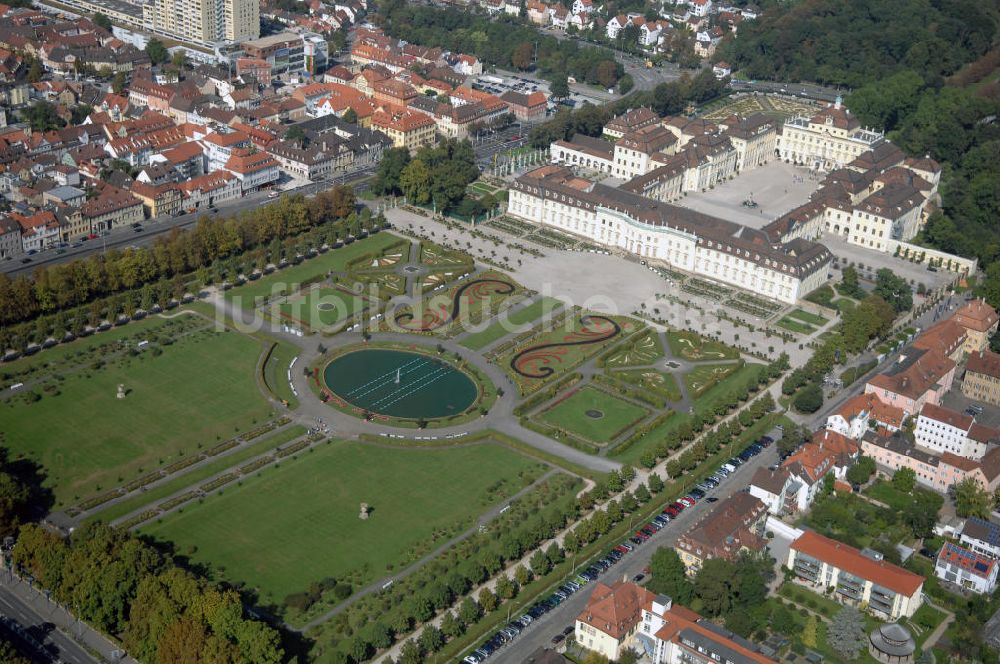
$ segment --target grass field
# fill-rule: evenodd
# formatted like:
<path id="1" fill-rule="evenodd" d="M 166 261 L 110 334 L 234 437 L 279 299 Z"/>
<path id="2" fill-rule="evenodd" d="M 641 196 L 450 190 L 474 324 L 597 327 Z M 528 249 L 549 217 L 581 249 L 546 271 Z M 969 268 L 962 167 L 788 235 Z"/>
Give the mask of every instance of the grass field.
<path id="1" fill-rule="evenodd" d="M 264 381 L 270 391 L 277 399 L 286 401 L 292 410 L 298 408 L 298 397 L 292 392 L 288 379 L 288 370 L 292 359 L 298 355 L 300 350 L 296 347 L 286 342 L 277 342 L 270 354 L 267 363 L 263 368 L 263 374 Z"/>
<path id="2" fill-rule="evenodd" d="M 283 292 L 293 285 L 324 274 L 329 271 L 346 271 L 349 262 L 367 253 L 380 253 L 387 247 L 400 241 L 400 237 L 382 232 L 338 249 L 333 249 L 317 257 L 304 261 L 298 265 L 288 267 L 239 287 L 233 288 L 226 292 L 225 297 L 230 300 L 240 298 L 241 307 L 249 308 L 253 307 L 255 298 L 270 296 Z"/>
<path id="3" fill-rule="evenodd" d="M 340 579 L 353 575 L 355 585 L 387 575 L 410 559 L 416 548 L 442 529 L 471 526 L 473 520 L 541 474 L 544 466 L 507 448 L 493 444 L 434 449 L 392 448 L 353 442 L 337 441 L 263 472 L 237 486 L 142 530 L 144 534 L 176 543 L 181 553 L 197 546 L 193 560 L 210 565 L 216 577 L 245 582 L 260 591 L 262 602 L 280 602 L 287 594 L 305 590 L 309 583 L 331 576 Z M 359 503 L 363 501 L 373 507 L 369 520 L 358 519 Z"/>
<path id="4" fill-rule="evenodd" d="M 536 320 L 544 315 L 548 315 L 561 306 L 561 301 L 548 297 L 543 297 L 533 302 L 528 306 L 507 315 L 501 314 L 503 320 L 498 320 L 481 331 L 469 333 L 459 344 L 463 346 L 475 350 L 480 350 L 509 334 L 525 332 L 530 328 L 527 324 Z"/>
<path id="5" fill-rule="evenodd" d="M 795 309 L 787 314 L 788 317 L 805 322 L 806 323 L 818 327 L 825 325 L 828 321 L 828 319 L 820 315 L 811 313 L 801 309 Z"/>
<path id="6" fill-rule="evenodd" d="M 746 364 L 721 381 L 709 387 L 699 396 L 691 395 L 694 399 L 694 409 L 697 414 L 714 413 L 719 404 L 728 401 L 731 396 L 757 384 L 758 379 L 765 367 L 761 364 Z M 678 412 L 661 426 L 648 433 L 637 442 L 621 452 L 611 451 L 611 456 L 624 463 L 638 464 L 644 450 L 659 443 L 666 433 L 679 427 L 681 423 L 690 421 L 690 415 L 685 412 Z"/>
<path id="7" fill-rule="evenodd" d="M 804 322 L 786 316 L 780 319 L 777 323 L 778 326 L 785 329 L 798 334 L 811 334 L 818 329 Z"/>
<path id="8" fill-rule="evenodd" d="M 659 395 L 670 401 L 679 401 L 683 398 L 674 375 L 651 368 L 618 369 L 610 371 L 609 375 L 620 380 L 627 382 Z"/>
<path id="9" fill-rule="evenodd" d="M 152 488 L 148 488 L 140 494 L 114 504 L 86 519 L 87 522 L 98 521 L 111 522 L 143 507 L 165 498 L 189 486 L 199 483 L 212 476 L 302 436 L 306 433 L 306 428 L 300 425 L 293 425 L 287 428 L 263 437 L 186 473 L 182 473 Z"/>
<path id="10" fill-rule="evenodd" d="M 585 386 L 538 416 L 541 421 L 587 439 L 600 443 L 610 443 L 616 436 L 635 423 L 649 414 L 647 409 L 618 398 L 603 390 L 590 386 Z M 588 412 L 598 416 L 593 418 Z"/>
<path id="11" fill-rule="evenodd" d="M 327 286 L 314 287 L 302 295 L 293 297 L 280 305 L 279 309 L 281 318 L 302 324 L 311 328 L 330 327 L 350 317 L 364 308 L 365 304 L 361 297 Z"/>
<path id="12" fill-rule="evenodd" d="M 697 398 L 740 368 L 739 363 L 702 365 L 685 374 L 683 379 L 689 394 L 692 398 Z"/>
<path id="13" fill-rule="evenodd" d="M 737 350 L 725 344 L 686 330 L 668 330 L 667 335 L 668 344 L 674 357 L 680 357 L 692 361 L 713 361 L 729 359 L 736 359 L 739 355 Z"/>
<path id="14" fill-rule="evenodd" d="M 192 453 L 198 444 L 209 446 L 268 418 L 271 409 L 257 388 L 254 371 L 263 346 L 259 341 L 236 333 L 204 331 L 181 338 L 158 355 L 152 349 L 113 360 L 97 370 L 90 364 L 85 371 L 66 374 L 55 395 L 47 393 L 34 404 L 15 400 L 3 417 L 7 444 L 13 455 L 27 456 L 42 464 L 60 505 L 117 485 L 179 458 L 179 453 Z M 122 400 L 116 399 L 117 384 L 124 384 L 128 395 Z"/>

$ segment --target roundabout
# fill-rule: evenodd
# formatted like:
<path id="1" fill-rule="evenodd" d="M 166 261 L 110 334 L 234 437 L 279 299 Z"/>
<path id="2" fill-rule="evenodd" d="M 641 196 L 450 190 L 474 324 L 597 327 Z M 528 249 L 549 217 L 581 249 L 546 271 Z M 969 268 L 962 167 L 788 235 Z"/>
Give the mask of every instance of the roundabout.
<path id="1" fill-rule="evenodd" d="M 450 425 L 484 415 L 496 393 L 491 381 L 472 365 L 458 358 L 414 344 L 360 344 L 345 347 L 322 359 L 313 369 L 314 384 L 327 404 L 354 416 L 380 420 L 387 424 L 411 426 L 415 423 Z"/>

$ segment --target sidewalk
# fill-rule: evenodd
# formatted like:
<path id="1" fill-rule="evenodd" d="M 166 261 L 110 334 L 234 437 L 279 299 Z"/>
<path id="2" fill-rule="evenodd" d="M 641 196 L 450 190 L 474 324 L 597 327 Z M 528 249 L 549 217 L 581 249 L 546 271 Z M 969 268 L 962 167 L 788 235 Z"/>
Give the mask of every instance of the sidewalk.
<path id="1" fill-rule="evenodd" d="M 64 637 L 80 645 L 99 661 L 138 664 L 137 660 L 127 656 L 118 644 L 112 642 L 105 636 L 71 614 L 65 607 L 50 599 L 47 591 L 35 588 L 12 571 L 5 570 L 0 573 L 0 594 L 8 594 L 28 606 L 39 615 L 43 615 L 46 622 L 53 624 Z M 14 620 L 16 616 L 8 616 Z"/>

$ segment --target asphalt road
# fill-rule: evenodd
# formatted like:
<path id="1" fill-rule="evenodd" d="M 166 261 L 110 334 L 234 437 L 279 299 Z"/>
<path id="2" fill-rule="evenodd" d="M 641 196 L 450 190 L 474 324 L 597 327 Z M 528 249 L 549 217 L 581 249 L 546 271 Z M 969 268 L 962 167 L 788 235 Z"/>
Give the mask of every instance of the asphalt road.
<path id="1" fill-rule="evenodd" d="M 39 266 L 51 265 L 85 257 L 90 254 L 115 248 L 122 249 L 127 247 L 148 245 L 158 236 L 175 228 L 188 228 L 196 224 L 203 212 L 180 216 L 163 215 L 142 221 L 142 230 L 138 233 L 130 227 L 114 229 L 108 235 L 84 242 L 78 247 L 67 247 L 61 254 L 54 248 L 33 255 L 30 262 L 24 264 L 20 256 L 0 263 L 0 271 L 13 277 L 22 274 L 30 274 Z M 348 184 L 372 175 L 376 167 L 371 167 L 326 181 L 308 184 L 282 192 L 308 196 L 335 185 Z M 267 198 L 266 192 L 257 192 L 227 204 L 220 205 L 215 215 L 234 215 L 245 210 L 269 204 L 278 199 Z M 356 192 L 367 189 L 367 183 L 362 183 L 354 187 Z"/>
<path id="2" fill-rule="evenodd" d="M 552 648 L 551 639 L 566 627 L 574 624 L 576 618 L 584 609 L 592 591 L 589 583 L 553 610 L 536 620 L 510 644 L 487 660 L 487 664 L 518 664 L 528 660 L 529 655 L 540 647 Z M 630 580 L 647 568 L 654 552 L 661 547 L 672 547 L 679 537 L 717 504 L 703 500 L 694 506 L 685 510 L 674 520 L 633 551 L 625 556 L 600 577 L 601 581 L 607 583 L 624 578 Z M 762 453 L 741 466 L 709 495 L 721 500 L 747 488 L 756 469 L 777 463 L 776 445 L 772 445 Z M 774 430 L 768 433 L 775 439 L 780 438 L 780 431 Z M 634 524 L 636 529 L 646 522 Z"/>
<path id="3" fill-rule="evenodd" d="M 4 623 L 2 628 L 27 649 L 33 652 L 32 661 L 39 662 L 63 662 L 69 664 L 92 664 L 99 661 L 93 657 L 83 648 L 48 621 L 44 615 L 46 602 L 42 596 L 33 601 L 15 594 L 7 585 L 0 585 L 0 618 Z"/>

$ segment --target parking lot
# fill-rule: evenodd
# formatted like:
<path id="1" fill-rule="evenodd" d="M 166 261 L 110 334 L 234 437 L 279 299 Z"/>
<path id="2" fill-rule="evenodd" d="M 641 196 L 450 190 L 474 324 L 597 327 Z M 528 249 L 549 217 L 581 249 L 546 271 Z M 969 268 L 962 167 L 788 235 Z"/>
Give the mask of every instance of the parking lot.
<path id="1" fill-rule="evenodd" d="M 929 290 L 951 283 L 955 278 L 955 274 L 944 270 L 928 271 L 926 266 L 913 263 L 889 254 L 852 244 L 834 235 L 826 234 L 818 240 L 832 252 L 842 266 L 848 262 L 866 267 L 861 272 L 861 277 L 874 279 L 875 272 L 882 268 L 888 268 L 915 286 L 922 283 Z M 834 270 L 834 279 L 840 280 L 840 273 Z"/>
<path id="2" fill-rule="evenodd" d="M 769 443 L 758 447 L 755 442 L 741 452 L 742 460 L 723 462 L 732 465 L 733 470 L 717 472 L 714 480 L 700 489 L 696 489 L 676 501 L 664 504 L 662 513 L 645 525 L 640 524 L 634 534 L 606 554 L 580 566 L 577 574 L 569 578 L 544 599 L 529 607 L 526 612 L 498 630 L 463 660 L 464 664 L 477 664 L 486 661 L 502 664 L 526 661 L 528 655 L 539 647 L 562 648 L 572 632 L 576 617 L 584 607 L 589 596 L 587 586 L 600 578 L 610 583 L 612 578 L 646 583 L 648 574 L 646 567 L 657 546 L 672 546 L 681 533 L 703 516 L 716 503 L 743 489 L 756 468 L 775 463 L 777 459 L 775 447 Z M 774 429 L 763 438 L 780 439 L 780 431 Z"/>

